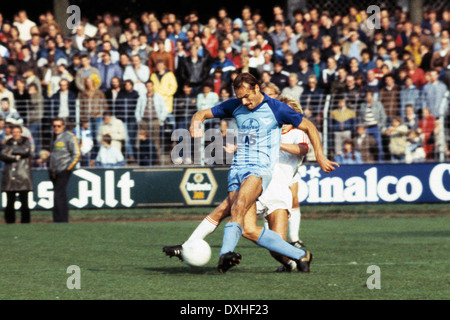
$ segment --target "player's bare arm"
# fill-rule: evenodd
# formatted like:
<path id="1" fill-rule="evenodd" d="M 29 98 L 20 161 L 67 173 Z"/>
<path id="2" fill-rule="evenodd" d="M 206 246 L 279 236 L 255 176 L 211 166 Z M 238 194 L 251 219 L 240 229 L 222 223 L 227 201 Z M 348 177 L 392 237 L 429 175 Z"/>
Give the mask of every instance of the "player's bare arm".
<path id="1" fill-rule="evenodd" d="M 326 158 L 323 152 L 322 145 L 318 130 L 312 122 L 305 118 L 303 119 L 298 128 L 298 129 L 302 130 L 307 133 L 312 144 L 314 148 L 316 159 L 319 165 L 324 172 L 329 173 L 335 170 L 335 167 L 339 167 L 339 164 L 333 162 Z"/>
<path id="2" fill-rule="evenodd" d="M 305 156 L 308 152 L 308 148 L 306 145 L 302 144 L 289 144 L 281 143 L 280 146 L 280 150 L 283 151 L 287 152 L 294 155 L 301 156 Z"/>
<path id="3" fill-rule="evenodd" d="M 214 118 L 214 116 L 210 108 L 205 110 L 202 110 L 195 113 L 191 120 L 190 129 L 190 133 L 193 138 L 201 138 L 203 135 L 202 125 L 205 120 Z"/>

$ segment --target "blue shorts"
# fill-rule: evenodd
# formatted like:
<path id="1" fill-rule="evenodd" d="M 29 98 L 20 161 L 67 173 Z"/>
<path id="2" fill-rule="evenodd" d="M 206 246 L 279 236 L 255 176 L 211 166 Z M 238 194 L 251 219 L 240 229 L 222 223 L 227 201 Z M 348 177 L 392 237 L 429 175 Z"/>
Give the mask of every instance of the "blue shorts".
<path id="1" fill-rule="evenodd" d="M 270 169 L 261 167 L 256 165 L 248 165 L 246 166 L 231 166 L 228 175 L 228 192 L 240 190 L 240 186 L 245 179 L 252 175 L 262 179 L 262 187 L 263 191 L 265 190 L 271 181 L 272 173 Z"/>

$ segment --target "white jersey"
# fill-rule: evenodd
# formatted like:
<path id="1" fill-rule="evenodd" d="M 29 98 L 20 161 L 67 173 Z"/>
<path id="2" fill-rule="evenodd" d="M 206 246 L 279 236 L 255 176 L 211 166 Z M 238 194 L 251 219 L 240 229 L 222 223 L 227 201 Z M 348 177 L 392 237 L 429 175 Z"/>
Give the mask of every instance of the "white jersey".
<path id="1" fill-rule="evenodd" d="M 280 151 L 279 162 L 275 165 L 270 184 L 264 192 L 259 198 L 257 203 L 258 213 L 262 213 L 269 214 L 278 209 L 288 209 L 292 208 L 292 194 L 289 188 L 295 182 L 295 178 L 298 168 L 303 160 L 303 156 L 298 156 L 284 151 Z M 281 143 L 288 144 L 304 144 L 309 148 L 310 141 L 306 133 L 298 129 L 293 129 L 281 135 Z"/>
<path id="2" fill-rule="evenodd" d="M 298 156 L 284 151 L 280 151 L 279 160 L 278 165 L 289 175 L 293 178 L 302 162 L 303 162 L 304 156 Z M 281 136 L 281 143 L 284 144 L 297 144 L 295 145 L 301 144 L 306 145 L 309 151 L 309 147 L 310 143 L 309 138 L 305 132 L 301 130 L 297 129 L 292 129 Z"/>

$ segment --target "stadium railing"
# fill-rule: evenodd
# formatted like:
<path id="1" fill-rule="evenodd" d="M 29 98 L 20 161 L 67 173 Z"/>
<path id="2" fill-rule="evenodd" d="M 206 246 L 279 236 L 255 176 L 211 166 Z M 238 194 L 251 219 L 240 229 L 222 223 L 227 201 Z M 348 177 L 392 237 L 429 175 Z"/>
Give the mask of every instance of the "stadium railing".
<path id="1" fill-rule="evenodd" d="M 173 112 L 160 116 L 142 111 L 146 104 L 145 100 L 77 100 L 68 102 L 68 110 L 60 110 L 60 103 L 57 99 L 15 101 L 11 109 L 0 111 L 0 139 L 4 141 L 10 137 L 10 124 L 20 124 L 24 126 L 24 135 L 32 138 L 36 158 L 43 157 L 41 150 L 50 150 L 52 135 L 51 119 L 61 115 L 67 120 L 67 128 L 77 136 L 82 146 L 83 158 L 81 166 L 86 167 L 95 166 L 96 157 L 101 146 L 102 134 L 109 134 L 115 147 L 120 148 L 128 166 L 220 165 L 229 165 L 233 156 L 222 150 L 229 144 L 233 144 L 236 133 L 236 123 L 232 118 L 222 122 L 218 119 L 207 120 L 203 128 L 210 131 L 201 139 L 191 139 L 188 131 L 192 116 L 197 110 L 197 99 L 193 97 L 188 99 L 173 99 Z M 449 161 L 450 155 L 448 148 L 450 140 L 450 95 L 448 90 L 440 97 L 429 97 L 419 92 L 376 92 L 372 94 L 374 107 L 367 108 L 369 102 L 366 94 L 359 90 L 349 93 L 318 95 L 302 95 L 300 102 L 306 117 L 315 123 L 321 135 L 325 153 L 331 160 L 341 154 L 347 161 L 350 157 L 343 151 L 345 142 L 352 141 L 353 149 L 362 154 L 363 163 L 389 163 L 394 162 L 405 163 L 430 161 L 439 162 Z M 305 161 L 314 162 L 314 153 L 311 149 Z M 365 140 L 357 135 L 364 133 L 374 139 Z M 394 127 L 395 118 L 399 120 L 399 126 Z M 413 114 L 412 118 L 406 118 L 409 113 Z M 104 119 L 109 113 L 111 119 Z M 152 117 L 157 118 L 153 121 L 148 120 Z M 215 161 L 221 157 L 223 161 Z"/>

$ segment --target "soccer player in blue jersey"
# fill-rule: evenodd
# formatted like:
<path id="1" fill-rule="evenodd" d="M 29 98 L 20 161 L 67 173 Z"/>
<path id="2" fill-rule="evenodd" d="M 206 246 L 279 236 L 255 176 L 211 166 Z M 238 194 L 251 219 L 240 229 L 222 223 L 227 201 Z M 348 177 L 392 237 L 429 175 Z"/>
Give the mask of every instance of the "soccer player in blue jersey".
<path id="1" fill-rule="evenodd" d="M 284 241 L 280 235 L 268 229 L 258 226 L 256 220 L 256 200 L 267 186 L 270 181 L 273 168 L 278 159 L 281 137 L 281 125 L 286 124 L 291 124 L 307 133 L 314 148 L 317 162 L 323 171 L 328 173 L 334 170 L 338 164 L 330 161 L 324 156 L 319 135 L 315 126 L 301 114 L 297 113 L 287 105 L 269 97 L 262 92 L 257 79 L 248 73 L 241 73 L 233 82 L 236 98 L 228 100 L 210 109 L 199 111 L 193 116 L 190 129 L 191 135 L 195 138 L 201 138 L 203 133 L 201 126 L 206 119 L 232 117 L 236 119 L 238 128 L 237 151 L 228 175 L 228 199 L 231 210 L 231 218 L 225 227 L 218 267 L 219 272 L 225 273 L 231 267 L 239 264 L 241 255 L 233 251 L 242 235 L 269 250 L 293 259 L 304 272 L 308 271 L 312 256 L 309 251 L 299 249 Z"/>

